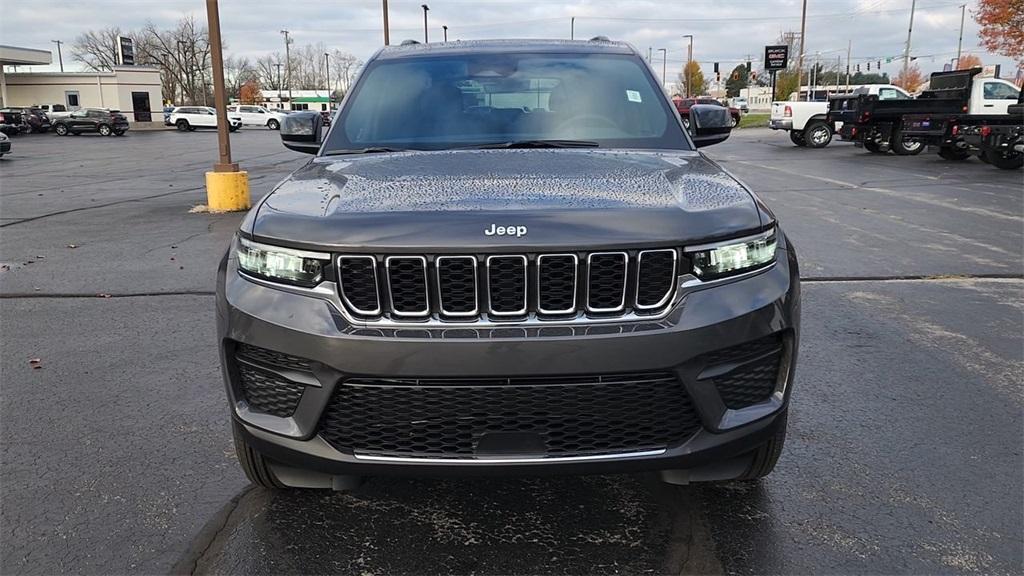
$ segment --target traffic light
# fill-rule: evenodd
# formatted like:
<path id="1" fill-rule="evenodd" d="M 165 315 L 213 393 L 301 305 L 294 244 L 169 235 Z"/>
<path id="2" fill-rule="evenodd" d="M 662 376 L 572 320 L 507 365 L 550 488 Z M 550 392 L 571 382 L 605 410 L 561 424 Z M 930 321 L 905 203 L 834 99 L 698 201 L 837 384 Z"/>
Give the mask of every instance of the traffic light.
<path id="1" fill-rule="evenodd" d="M 870 61 L 868 62 L 867 63 L 867 71 L 870 72 L 871 70 L 871 65 Z"/>
<path id="2" fill-rule="evenodd" d="M 748 75 L 751 71 L 751 63 L 752 62 L 748 61 L 746 63 L 746 69 L 748 73 Z"/>
<path id="3" fill-rule="evenodd" d="M 716 82 L 719 83 L 721 82 L 721 74 L 717 71 L 715 72 L 716 76 Z"/>
<path id="4" fill-rule="evenodd" d="M 877 69 L 880 70 L 881 68 L 881 60 L 878 60 L 877 65 Z"/>
<path id="5" fill-rule="evenodd" d="M 717 74 L 719 74 L 720 70 L 719 69 L 719 62 L 715 62 L 714 65 L 714 72 Z"/>
<path id="6" fill-rule="evenodd" d="M 859 73 L 861 72 L 861 66 L 858 62 L 858 64 L 856 64 L 856 72 Z"/>

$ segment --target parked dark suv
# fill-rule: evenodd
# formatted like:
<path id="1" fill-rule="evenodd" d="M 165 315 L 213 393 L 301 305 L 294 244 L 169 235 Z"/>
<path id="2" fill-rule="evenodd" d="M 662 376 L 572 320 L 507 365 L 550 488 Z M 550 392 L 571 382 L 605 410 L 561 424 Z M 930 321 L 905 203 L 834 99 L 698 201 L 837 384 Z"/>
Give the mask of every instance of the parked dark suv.
<path id="1" fill-rule="evenodd" d="M 50 119 L 44 111 L 38 108 L 30 107 L 9 107 L 0 109 L 0 114 L 20 114 L 22 121 L 22 126 L 26 132 L 33 133 L 42 133 L 46 132 L 50 129 L 51 125 Z"/>
<path id="2" fill-rule="evenodd" d="M 105 136 L 113 135 L 122 136 L 129 128 L 127 118 L 120 112 L 97 108 L 86 108 L 71 112 L 68 116 L 56 119 L 53 123 L 53 129 L 56 134 L 62 136 L 69 134 L 76 135 L 87 132 L 95 132 Z"/>
<path id="3" fill-rule="evenodd" d="M 349 487 L 367 475 L 588 473 L 659 469 L 669 482 L 759 478 L 772 471 L 783 445 L 798 342 L 799 282 L 795 252 L 770 211 L 748 189 L 695 148 L 728 138 L 730 115 L 723 106 L 692 106 L 692 137 L 683 127 L 655 74 L 627 43 L 594 41 L 485 41 L 388 47 L 371 58 L 325 136 L 320 113 L 291 113 L 280 130 L 286 147 L 316 155 L 249 211 L 220 267 L 217 285 L 218 342 L 240 464 L 252 482 L 267 487 Z"/>

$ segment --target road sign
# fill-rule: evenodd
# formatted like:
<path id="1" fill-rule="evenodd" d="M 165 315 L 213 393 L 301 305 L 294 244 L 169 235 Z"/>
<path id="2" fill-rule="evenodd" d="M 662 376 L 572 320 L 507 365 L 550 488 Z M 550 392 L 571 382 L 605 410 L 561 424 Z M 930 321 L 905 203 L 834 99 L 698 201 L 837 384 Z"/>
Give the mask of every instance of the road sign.
<path id="1" fill-rule="evenodd" d="M 117 50 L 118 64 L 124 66 L 130 66 L 135 64 L 134 59 L 133 41 L 130 37 L 118 36 Z"/>
<path id="2" fill-rule="evenodd" d="M 789 45 L 776 45 L 774 46 L 766 46 L 764 61 L 766 70 L 772 71 L 782 70 L 788 68 L 788 63 Z"/>

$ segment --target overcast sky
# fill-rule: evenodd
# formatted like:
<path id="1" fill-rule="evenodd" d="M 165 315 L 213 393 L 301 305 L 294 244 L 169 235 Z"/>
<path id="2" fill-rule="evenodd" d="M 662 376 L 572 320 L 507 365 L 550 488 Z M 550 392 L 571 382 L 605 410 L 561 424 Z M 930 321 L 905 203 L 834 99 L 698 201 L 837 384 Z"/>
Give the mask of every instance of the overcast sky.
<path id="1" fill-rule="evenodd" d="M 655 49 L 655 68 L 662 62 L 658 48 L 666 48 L 670 81 L 687 57 L 683 34 L 694 34 L 694 56 L 710 74 L 713 61 L 723 62 L 723 73 L 751 55 L 759 62 L 764 45 L 773 43 L 783 30 L 799 31 L 801 0 L 428 0 L 430 40 L 441 40 L 443 24 L 449 26 L 449 40 L 489 38 L 568 38 L 571 18 L 575 17 L 576 39 L 602 35 L 630 42 L 646 54 L 648 46 Z M 349 51 L 365 61 L 382 43 L 381 0 L 220 0 L 222 30 L 228 53 L 253 58 L 284 49 L 280 29 L 289 29 L 297 45 L 323 42 L 328 48 Z M 112 26 L 133 30 L 151 21 L 159 27 L 170 27 L 185 13 L 205 22 L 205 1 L 193 0 L 0 0 L 0 44 L 54 50 L 53 70 L 58 66 L 53 40 L 64 40 L 69 46 L 82 31 Z M 911 0 L 808 0 L 807 53 L 821 52 L 834 63 L 836 56 L 845 56 L 848 39 L 853 41 L 853 62 L 883 61 L 883 70 L 894 76 L 900 65 L 909 24 Z M 938 70 L 956 54 L 962 2 L 968 5 L 963 44 L 965 53 L 978 54 L 985 64 L 1003 64 L 1003 75 L 1013 77 L 1015 67 L 1010 60 L 987 53 L 979 46 L 978 27 L 969 13 L 978 0 L 918 0 L 911 47 L 923 72 Z M 422 0 L 389 0 L 392 43 L 408 38 L 423 40 Z M 78 69 L 71 61 L 65 45 L 65 69 Z"/>

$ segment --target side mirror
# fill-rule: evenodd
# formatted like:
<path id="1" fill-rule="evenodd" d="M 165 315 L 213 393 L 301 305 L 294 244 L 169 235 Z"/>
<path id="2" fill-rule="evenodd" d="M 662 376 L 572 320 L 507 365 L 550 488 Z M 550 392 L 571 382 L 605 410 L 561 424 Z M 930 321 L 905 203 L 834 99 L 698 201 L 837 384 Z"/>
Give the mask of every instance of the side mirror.
<path id="1" fill-rule="evenodd" d="M 288 114 L 281 120 L 280 135 L 284 146 L 294 151 L 312 154 L 317 153 L 322 142 L 322 134 L 323 120 L 319 112 L 301 111 Z"/>
<path id="2" fill-rule="evenodd" d="M 729 137 L 732 127 L 732 119 L 728 108 L 711 105 L 698 105 L 690 107 L 691 132 L 694 143 L 699 148 L 721 143 Z"/>

